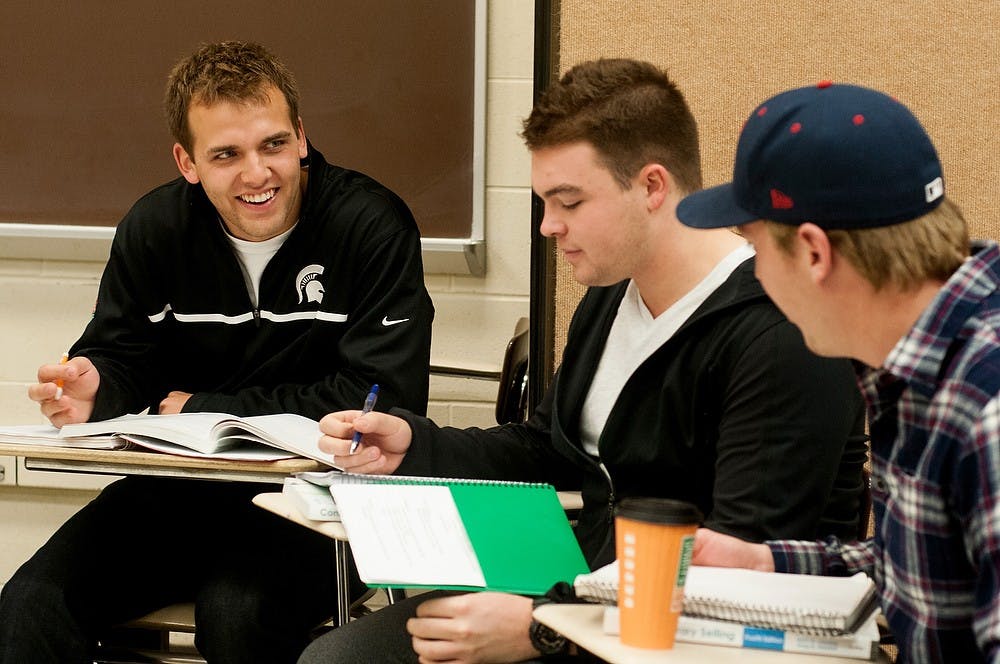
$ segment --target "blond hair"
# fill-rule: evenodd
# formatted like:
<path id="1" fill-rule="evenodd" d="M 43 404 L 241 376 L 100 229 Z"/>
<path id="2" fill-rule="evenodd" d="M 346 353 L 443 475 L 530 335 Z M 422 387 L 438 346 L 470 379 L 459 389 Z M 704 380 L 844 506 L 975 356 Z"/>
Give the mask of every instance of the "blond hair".
<path id="1" fill-rule="evenodd" d="M 954 273 L 969 254 L 969 238 L 966 223 L 958 205 L 945 198 L 940 205 L 925 215 L 912 220 L 887 226 L 861 229 L 835 229 L 825 230 L 832 247 L 840 254 L 868 281 L 878 290 L 890 284 L 904 291 L 912 289 L 926 281 L 945 281 Z M 778 247 L 790 254 L 797 226 L 771 221 L 764 222 Z"/>

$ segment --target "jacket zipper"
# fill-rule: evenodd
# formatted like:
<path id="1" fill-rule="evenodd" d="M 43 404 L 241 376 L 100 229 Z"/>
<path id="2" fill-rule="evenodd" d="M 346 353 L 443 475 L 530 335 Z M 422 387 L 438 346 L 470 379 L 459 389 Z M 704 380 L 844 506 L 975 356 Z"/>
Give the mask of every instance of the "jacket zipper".
<path id="1" fill-rule="evenodd" d="M 616 499 L 614 484 L 610 475 L 603 462 L 598 460 L 597 464 L 604 475 L 608 483 L 609 489 L 607 516 L 607 523 L 612 524 L 614 520 L 614 511 Z"/>
<path id="2" fill-rule="evenodd" d="M 616 500 L 615 486 L 609 472 L 598 456 L 596 460 L 579 447 L 573 446 L 572 448 L 589 462 L 597 466 L 606 479 L 609 491 L 608 496 L 608 501 L 606 513 L 606 519 L 608 524 L 614 524 L 614 512 Z"/>

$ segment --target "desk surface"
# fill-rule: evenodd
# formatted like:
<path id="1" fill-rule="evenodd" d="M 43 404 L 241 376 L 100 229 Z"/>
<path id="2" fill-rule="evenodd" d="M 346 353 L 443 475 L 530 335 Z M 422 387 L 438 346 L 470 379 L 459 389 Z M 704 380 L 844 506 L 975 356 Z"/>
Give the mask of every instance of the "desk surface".
<path id="1" fill-rule="evenodd" d="M 535 608 L 534 615 L 537 620 L 564 635 L 570 640 L 586 650 L 611 663 L 632 664 L 702 664 L 706 662 L 744 664 L 857 664 L 863 660 L 821 655 L 807 655 L 763 650 L 683 643 L 676 643 L 671 650 L 649 650 L 622 645 L 617 636 L 608 635 L 603 632 L 603 606 L 588 604 L 549 604 Z M 878 662 L 888 662 L 882 657 Z"/>
<path id="2" fill-rule="evenodd" d="M 328 468 L 317 461 L 301 458 L 262 462 L 256 461 L 238 461 L 189 457 L 161 453 L 130 450 L 95 450 L 49 446 L 0 443 L 0 455 L 24 456 L 26 468 L 33 470 L 76 472 L 127 475 L 150 475 L 175 477 L 267 482 L 282 482 L 284 477 L 294 472 L 323 470 Z"/>
<path id="3" fill-rule="evenodd" d="M 264 509 L 336 540 L 347 541 L 347 535 L 342 523 L 338 521 L 317 521 L 305 518 L 284 494 L 275 492 L 276 493 L 262 493 L 255 496 L 251 501 L 256 505 Z"/>

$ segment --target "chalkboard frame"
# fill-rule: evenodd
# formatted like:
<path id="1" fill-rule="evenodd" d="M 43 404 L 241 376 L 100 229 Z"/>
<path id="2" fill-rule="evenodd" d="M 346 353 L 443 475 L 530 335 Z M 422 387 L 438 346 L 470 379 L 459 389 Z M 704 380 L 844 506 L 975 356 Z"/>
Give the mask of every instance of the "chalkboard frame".
<path id="1" fill-rule="evenodd" d="M 424 237 L 422 241 L 425 272 L 481 275 L 485 273 L 485 234 L 484 211 L 485 185 L 485 139 L 487 0 L 458 0 L 474 6 L 473 64 L 457 63 L 453 69 L 472 72 L 471 175 L 465 178 L 469 181 L 469 209 L 470 222 L 457 237 Z M 3 214 L 0 224 L 0 258 L 36 258 L 63 260 L 103 260 L 107 255 L 114 229 L 112 225 L 78 224 L 15 218 Z M 338 162 L 335 155 L 331 158 L 329 145 L 317 144 L 330 161 L 353 167 L 350 163 Z M 308 108 L 303 108 L 307 135 L 314 139 L 316 133 L 310 130 Z M 169 144 L 159 146 L 164 154 L 169 154 Z M 436 26 L 420 26 L 432 33 Z M 137 198 L 143 191 L 136 191 L 133 198 Z M 280 49 L 272 48 L 283 57 Z"/>

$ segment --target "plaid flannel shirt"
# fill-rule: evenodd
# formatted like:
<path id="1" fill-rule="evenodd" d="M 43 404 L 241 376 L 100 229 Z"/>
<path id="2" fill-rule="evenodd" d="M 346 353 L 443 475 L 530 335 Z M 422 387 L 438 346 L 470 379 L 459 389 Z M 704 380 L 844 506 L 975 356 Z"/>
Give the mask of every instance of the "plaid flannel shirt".
<path id="1" fill-rule="evenodd" d="M 973 254 L 947 282 L 908 334 L 897 343 L 881 368 L 861 371 L 858 377 L 869 408 L 872 445 L 872 496 L 877 528 L 874 539 L 861 543 L 769 541 L 777 571 L 837 575 L 863 571 L 873 576 L 881 592 L 882 607 L 899 648 L 901 662 L 1000 662 L 1000 395 L 1000 250 L 995 242 L 976 246 Z"/>

